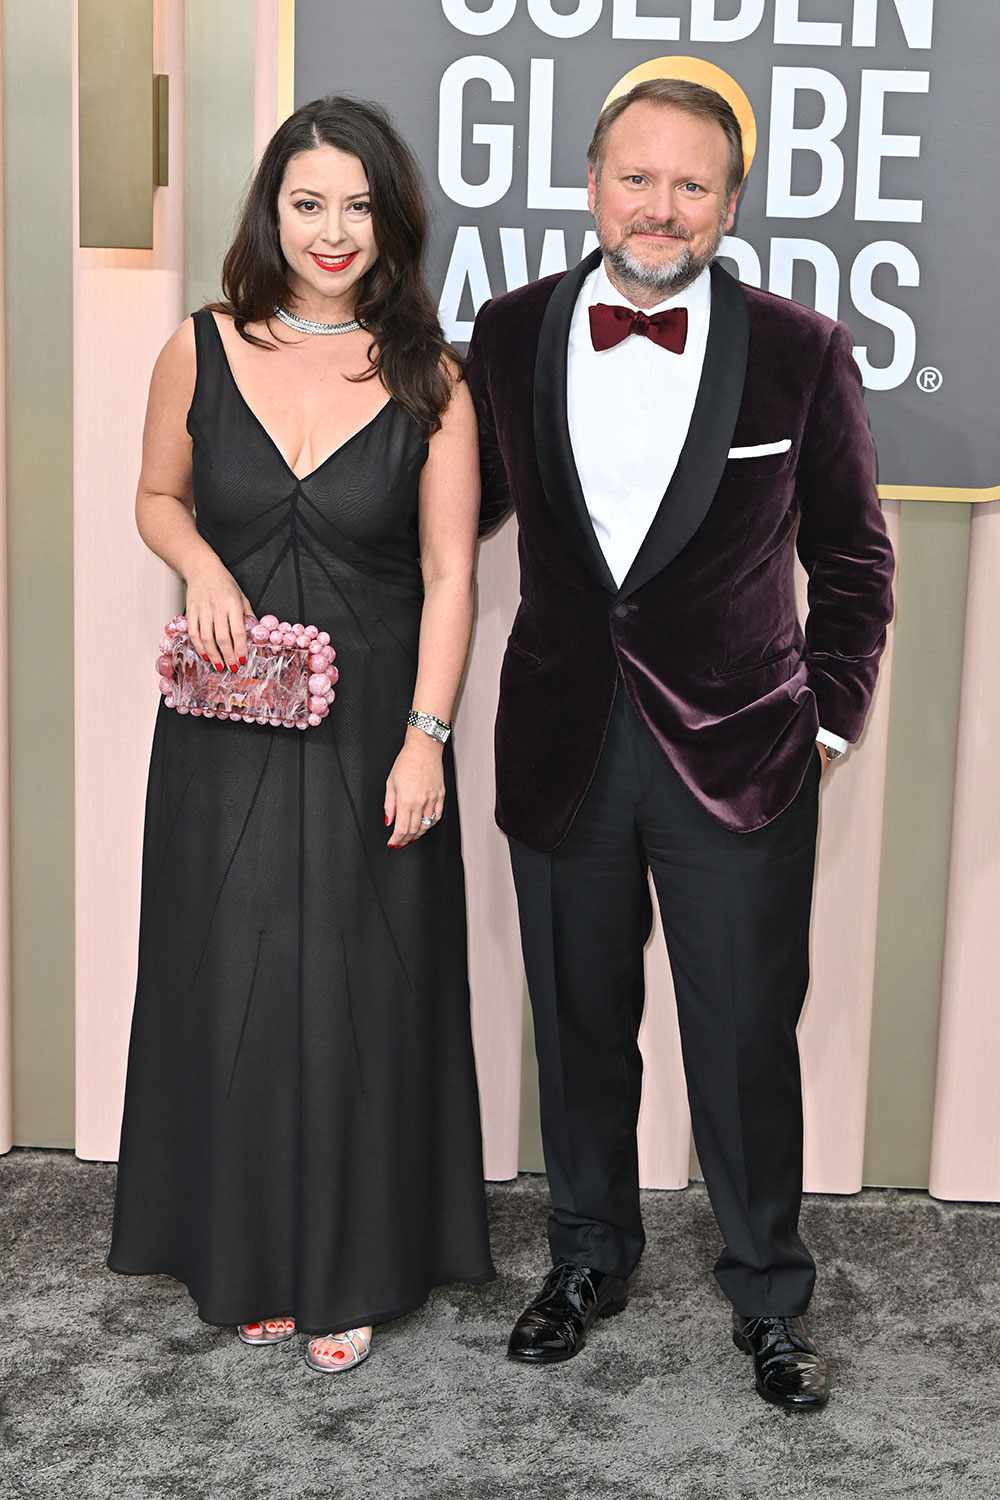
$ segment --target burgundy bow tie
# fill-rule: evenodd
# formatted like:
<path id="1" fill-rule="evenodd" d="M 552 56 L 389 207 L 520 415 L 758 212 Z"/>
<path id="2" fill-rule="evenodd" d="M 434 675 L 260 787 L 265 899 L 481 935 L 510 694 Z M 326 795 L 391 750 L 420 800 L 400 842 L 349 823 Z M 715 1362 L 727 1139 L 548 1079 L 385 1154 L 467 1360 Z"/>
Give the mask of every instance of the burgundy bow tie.
<path id="1" fill-rule="evenodd" d="M 601 351 L 614 347 L 632 334 L 642 335 L 675 354 L 682 354 L 685 348 L 688 328 L 688 310 L 684 307 L 664 310 L 651 316 L 622 305 L 598 304 L 589 306 L 589 314 L 592 340 L 595 350 Z"/>

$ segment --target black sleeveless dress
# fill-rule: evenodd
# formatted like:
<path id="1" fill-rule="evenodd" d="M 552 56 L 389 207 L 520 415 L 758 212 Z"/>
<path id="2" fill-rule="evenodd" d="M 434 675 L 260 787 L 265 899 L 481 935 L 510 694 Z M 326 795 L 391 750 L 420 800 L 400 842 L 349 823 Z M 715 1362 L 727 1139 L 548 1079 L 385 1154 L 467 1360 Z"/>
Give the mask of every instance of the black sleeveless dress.
<path id="1" fill-rule="evenodd" d="M 138 972 L 109 1267 L 126 1273 L 167 1273 L 186 1284 L 204 1321 L 224 1326 L 284 1314 L 312 1334 L 383 1321 L 418 1307 L 436 1284 L 492 1280 L 484 1194 L 479 1106 L 470 1031 L 464 883 L 452 748 L 445 748 L 446 806 L 441 823 L 403 851 L 386 850 L 384 782 L 402 743 L 416 672 L 422 592 L 418 550 L 418 484 L 428 445 L 416 423 L 394 399 L 302 481 L 295 475 L 238 390 L 212 313 L 196 312 L 197 382 L 189 414 L 197 527 L 235 577 L 257 612 L 330 631 L 341 673 L 329 718 L 308 731 L 181 717 L 161 704 L 154 734 L 146 805 Z"/>

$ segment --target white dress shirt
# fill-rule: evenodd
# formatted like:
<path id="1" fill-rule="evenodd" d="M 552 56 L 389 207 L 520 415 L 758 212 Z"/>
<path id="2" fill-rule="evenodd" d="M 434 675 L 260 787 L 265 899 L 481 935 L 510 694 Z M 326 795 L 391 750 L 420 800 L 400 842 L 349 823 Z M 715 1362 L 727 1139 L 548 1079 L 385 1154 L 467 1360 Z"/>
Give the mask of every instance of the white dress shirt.
<path id="1" fill-rule="evenodd" d="M 570 438 L 581 485 L 597 538 L 616 583 L 622 585 L 670 483 L 687 434 L 702 374 L 711 308 L 711 282 L 707 269 L 685 290 L 646 310 L 649 316 L 669 308 L 688 308 L 688 334 L 684 354 L 676 355 L 643 336 L 632 335 L 610 349 L 598 351 L 593 348 L 588 309 L 597 302 L 634 307 L 612 284 L 602 262 L 584 281 L 573 314 L 568 342 L 567 411 Z"/>
<path id="2" fill-rule="evenodd" d="M 610 349 L 596 351 L 591 338 L 589 308 L 598 302 L 635 308 L 611 283 L 603 262 L 584 279 L 570 325 L 567 371 L 567 414 L 570 440 L 584 498 L 599 543 L 615 582 L 621 586 L 640 548 L 671 481 L 688 432 L 702 374 L 711 313 L 711 276 L 707 268 L 684 290 L 643 311 L 649 316 L 668 308 L 688 308 L 688 332 L 684 353 L 676 355 L 643 336 L 631 335 Z M 846 749 L 848 741 L 820 728 L 817 738 L 836 749 Z"/>

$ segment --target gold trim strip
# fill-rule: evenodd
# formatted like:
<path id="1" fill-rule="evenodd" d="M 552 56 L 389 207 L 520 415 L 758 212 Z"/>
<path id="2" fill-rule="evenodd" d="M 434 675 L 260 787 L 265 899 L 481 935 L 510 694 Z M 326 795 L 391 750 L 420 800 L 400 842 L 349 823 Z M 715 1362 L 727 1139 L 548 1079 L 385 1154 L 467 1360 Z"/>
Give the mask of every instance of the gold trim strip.
<path id="1" fill-rule="evenodd" d="M 277 35 L 277 111 L 276 126 L 281 124 L 294 112 L 295 50 L 295 0 L 278 0 Z"/>
<path id="2" fill-rule="evenodd" d="M 964 489 L 935 486 L 906 486 L 886 484 L 877 486 L 881 500 L 954 502 L 973 504 L 990 502 L 1000 500 L 1000 487 Z"/>

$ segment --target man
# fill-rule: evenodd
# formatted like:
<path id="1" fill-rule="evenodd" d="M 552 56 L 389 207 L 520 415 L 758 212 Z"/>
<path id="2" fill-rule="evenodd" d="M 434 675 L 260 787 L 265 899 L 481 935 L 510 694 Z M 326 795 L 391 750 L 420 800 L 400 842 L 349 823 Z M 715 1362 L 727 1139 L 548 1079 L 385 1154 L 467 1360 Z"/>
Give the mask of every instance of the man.
<path id="1" fill-rule="evenodd" d="M 713 260 L 733 220 L 745 169 L 739 125 L 726 100 L 696 84 L 654 79 L 606 107 L 589 148 L 589 199 L 601 248 L 577 267 L 489 302 L 478 314 L 466 372 L 481 420 L 484 531 L 517 509 L 522 594 L 503 666 L 497 732 L 497 820 L 510 842 L 539 1062 L 543 1142 L 552 1200 L 549 1235 L 554 1268 L 512 1331 L 509 1356 L 536 1365 L 576 1355 L 595 1319 L 621 1310 L 643 1245 L 635 1136 L 642 1077 L 637 1039 L 643 1007 L 643 947 L 652 925 L 646 871 L 652 871 L 672 967 L 695 1142 L 725 1246 L 714 1271 L 733 1308 L 733 1338 L 754 1360 L 758 1394 L 786 1408 L 820 1407 L 828 1400 L 829 1374 L 803 1323 L 816 1268 L 798 1233 L 802 1170 L 802 1113 L 796 1027 L 808 982 L 808 939 L 820 777 L 828 760 L 861 735 L 891 614 L 892 558 L 875 490 L 875 456 L 848 329 L 792 302 L 737 283 Z M 795 548 L 810 577 L 806 632 L 797 621 L 792 569 Z"/>

